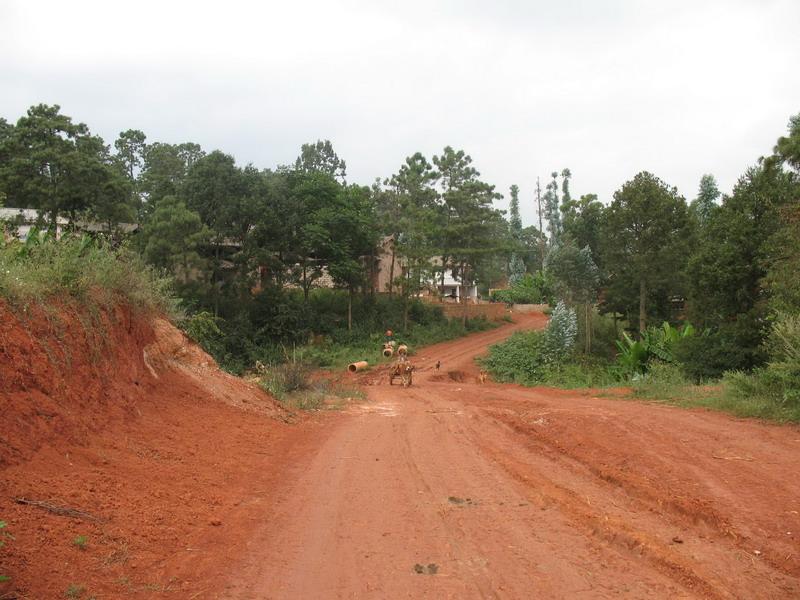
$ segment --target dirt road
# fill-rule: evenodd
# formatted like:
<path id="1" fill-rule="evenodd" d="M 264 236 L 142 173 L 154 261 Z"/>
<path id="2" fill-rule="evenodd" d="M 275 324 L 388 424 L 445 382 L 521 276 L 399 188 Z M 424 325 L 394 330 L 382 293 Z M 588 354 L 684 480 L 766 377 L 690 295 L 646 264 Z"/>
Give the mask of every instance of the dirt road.
<path id="1" fill-rule="evenodd" d="M 252 530 L 240 550 L 244 558 L 232 565 L 220 597 L 232 599 L 276 598 L 799 598 L 800 590 L 800 429 L 733 419 L 721 414 L 679 409 L 581 393 L 477 383 L 473 357 L 517 327 L 543 326 L 543 316 L 526 317 L 521 323 L 426 349 L 414 361 L 420 368 L 412 388 L 390 387 L 383 381 L 368 387 L 368 400 L 347 409 L 301 448 L 293 447 L 283 484 L 263 501 L 270 509 L 252 521 Z M 442 361 L 442 372 L 432 370 L 436 359 Z"/>

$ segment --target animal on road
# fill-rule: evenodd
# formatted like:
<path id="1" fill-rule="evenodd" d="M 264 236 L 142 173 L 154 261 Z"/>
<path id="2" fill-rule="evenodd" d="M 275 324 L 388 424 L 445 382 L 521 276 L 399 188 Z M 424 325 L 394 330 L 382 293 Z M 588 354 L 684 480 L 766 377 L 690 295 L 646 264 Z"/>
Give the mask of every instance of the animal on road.
<path id="1" fill-rule="evenodd" d="M 404 387 L 409 387 L 412 383 L 412 374 L 414 370 L 414 366 L 407 360 L 400 360 L 394 365 L 390 374 L 389 381 L 390 385 L 393 385 L 394 380 L 399 377 L 401 381 L 401 385 Z"/>

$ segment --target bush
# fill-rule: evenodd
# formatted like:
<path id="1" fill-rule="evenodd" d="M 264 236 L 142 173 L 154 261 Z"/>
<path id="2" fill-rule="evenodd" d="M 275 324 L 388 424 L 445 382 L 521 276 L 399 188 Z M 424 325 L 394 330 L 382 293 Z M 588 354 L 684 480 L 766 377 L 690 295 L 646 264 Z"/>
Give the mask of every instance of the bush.
<path id="1" fill-rule="evenodd" d="M 531 304 L 550 303 L 553 298 L 553 284 L 552 279 L 547 273 L 537 272 L 535 275 L 527 274 L 508 289 L 502 290 L 495 290 L 491 295 L 490 300 L 494 302 L 503 302 L 507 304 Z"/>
<path id="2" fill-rule="evenodd" d="M 493 377 L 499 381 L 520 383 L 524 385 L 535 385 L 543 380 L 546 369 L 545 353 L 546 347 L 544 332 L 533 331 L 535 332 L 517 332 L 505 341 L 490 347 L 488 356 L 481 361 L 484 367 L 491 372 Z"/>
<path id="3" fill-rule="evenodd" d="M 726 373 L 724 380 L 728 392 L 732 398 L 743 400 L 750 398 L 758 398 L 769 401 L 782 408 L 800 409 L 800 315 L 779 315 L 774 324 L 767 343 L 770 361 L 765 367 L 758 368 L 750 374 L 739 371 Z"/>
<path id="4" fill-rule="evenodd" d="M 679 365 L 667 362 L 656 360 L 650 364 L 647 372 L 643 375 L 634 379 L 632 385 L 636 396 L 664 399 L 679 394 L 689 383 Z"/>
<path id="5" fill-rule="evenodd" d="M 76 300 L 85 306 L 101 306 L 109 308 L 122 301 L 136 309 L 177 315 L 177 302 L 172 293 L 172 280 L 145 265 L 141 258 L 125 246 L 115 249 L 103 242 L 87 236 L 78 237 L 66 235 L 59 240 L 33 230 L 25 243 L 14 240 L 7 243 L 0 240 L 0 296 L 13 304 L 59 300 Z"/>
<path id="6" fill-rule="evenodd" d="M 309 389 L 311 385 L 309 377 L 311 369 L 308 365 L 300 362 L 288 362 L 283 364 L 264 368 L 261 374 L 260 385 L 272 395 L 279 400 L 283 400 L 288 394 Z"/>
<path id="7" fill-rule="evenodd" d="M 481 360 L 482 365 L 489 370 L 498 381 L 508 381 L 520 383 L 524 385 L 533 385 L 545 382 L 548 378 L 557 379 L 573 349 L 577 330 L 577 320 L 574 310 L 567 308 L 562 301 L 555 308 L 547 328 L 543 331 L 517 332 L 504 342 L 491 346 L 487 357 Z"/>
<path id="8" fill-rule="evenodd" d="M 577 335 L 577 317 L 574 309 L 567 307 L 563 301 L 559 301 L 553 311 L 544 335 L 544 342 L 545 362 L 549 364 L 558 364 L 573 350 Z"/>
<path id="9" fill-rule="evenodd" d="M 760 346 L 762 337 L 745 316 L 744 317 L 738 321 L 721 326 L 716 330 L 705 335 L 683 338 L 675 345 L 674 352 L 675 359 L 682 367 L 687 376 L 697 383 L 720 378 L 725 371 L 742 370 L 748 371 L 764 363 L 766 358 L 765 350 Z"/>

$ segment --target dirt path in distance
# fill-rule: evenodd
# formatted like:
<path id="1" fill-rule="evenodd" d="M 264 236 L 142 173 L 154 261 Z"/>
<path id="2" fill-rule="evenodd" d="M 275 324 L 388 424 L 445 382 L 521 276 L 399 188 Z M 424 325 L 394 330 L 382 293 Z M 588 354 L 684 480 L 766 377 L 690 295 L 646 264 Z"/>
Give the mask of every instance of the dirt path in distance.
<path id="1" fill-rule="evenodd" d="M 518 323 L 425 349 L 414 361 L 419 367 L 413 387 L 389 386 L 385 378 L 368 387 L 368 399 L 331 419 L 325 435 L 294 454 L 281 485 L 265 503 L 263 516 L 242 541 L 241 554 L 215 597 L 231 599 L 434 598 L 799 598 L 800 590 L 800 428 L 738 420 L 722 414 L 633 402 L 594 394 L 477 382 L 473 358 L 517 328 L 544 326 L 544 315 L 523 316 Z M 437 359 L 443 364 L 440 373 L 432 369 Z"/>

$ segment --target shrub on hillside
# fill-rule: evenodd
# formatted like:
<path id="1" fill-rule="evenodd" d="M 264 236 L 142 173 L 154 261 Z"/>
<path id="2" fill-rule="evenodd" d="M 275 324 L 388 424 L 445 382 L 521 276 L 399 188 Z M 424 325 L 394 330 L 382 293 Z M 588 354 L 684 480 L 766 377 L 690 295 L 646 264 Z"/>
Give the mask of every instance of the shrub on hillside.
<path id="1" fill-rule="evenodd" d="M 744 399 L 752 396 L 767 399 L 781 407 L 800 408 L 800 315 L 779 315 L 774 324 L 766 344 L 771 358 L 767 365 L 756 369 L 750 374 L 739 371 L 727 373 L 724 379 L 727 389 L 732 396 Z"/>
<path id="2" fill-rule="evenodd" d="M 527 274 L 509 288 L 504 290 L 496 290 L 492 292 L 490 300 L 494 302 L 503 302 L 507 304 L 533 304 L 550 303 L 553 298 L 553 285 L 552 278 L 545 273 L 539 272 L 535 274 Z"/>
<path id="3" fill-rule="evenodd" d="M 62 301 L 77 299 L 84 305 L 100 305 L 109 307 L 123 301 L 135 309 L 163 312 L 173 312 L 176 306 L 170 279 L 160 274 L 145 264 L 139 256 L 124 246 L 116 249 L 101 241 L 85 236 L 66 235 L 59 240 L 33 229 L 24 243 L 14 240 L 0 243 L 0 296 L 13 304 L 55 299 Z"/>
<path id="4" fill-rule="evenodd" d="M 549 371 L 558 371 L 572 353 L 577 333 L 577 318 L 574 310 L 567 307 L 562 301 L 553 309 L 552 316 L 545 331 L 521 332 L 515 333 L 508 340 L 490 347 L 488 356 L 482 362 L 495 378 L 501 381 L 511 381 L 529 385 L 540 383 L 547 379 Z"/>
<path id="5" fill-rule="evenodd" d="M 767 354 L 761 344 L 761 336 L 744 315 L 739 321 L 728 323 L 705 335 L 697 335 L 680 340 L 674 347 L 674 356 L 688 377 L 698 383 L 719 378 L 727 371 L 739 370 L 748 371 L 763 364 Z"/>

